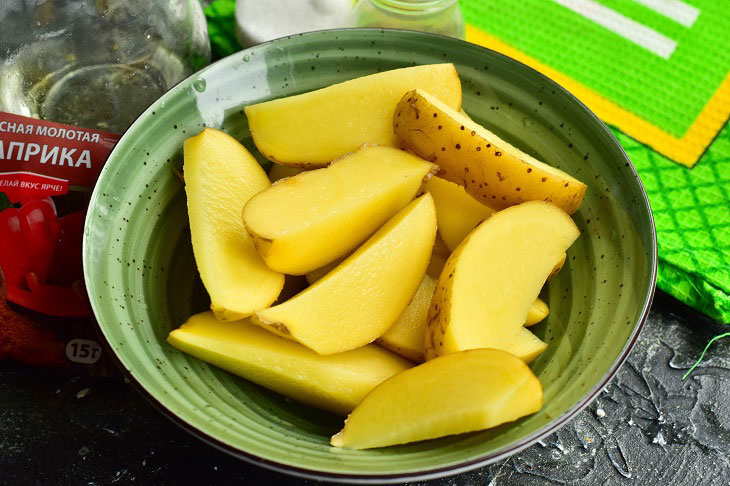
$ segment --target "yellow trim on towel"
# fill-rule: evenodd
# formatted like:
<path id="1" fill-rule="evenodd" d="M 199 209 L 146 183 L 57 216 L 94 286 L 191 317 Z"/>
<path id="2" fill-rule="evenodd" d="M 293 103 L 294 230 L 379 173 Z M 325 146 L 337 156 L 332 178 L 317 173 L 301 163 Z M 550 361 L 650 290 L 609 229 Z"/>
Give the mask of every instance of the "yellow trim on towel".
<path id="1" fill-rule="evenodd" d="M 646 144 L 680 164 L 691 167 L 696 163 L 704 151 L 724 125 L 730 114 L 730 72 L 726 77 L 704 108 L 683 136 L 678 138 L 638 116 L 619 106 L 583 84 L 475 27 L 467 25 L 466 39 L 470 42 L 492 49 L 515 59 L 539 71 L 564 87 L 583 102 L 600 118 L 606 123 L 617 127 L 638 141 Z"/>

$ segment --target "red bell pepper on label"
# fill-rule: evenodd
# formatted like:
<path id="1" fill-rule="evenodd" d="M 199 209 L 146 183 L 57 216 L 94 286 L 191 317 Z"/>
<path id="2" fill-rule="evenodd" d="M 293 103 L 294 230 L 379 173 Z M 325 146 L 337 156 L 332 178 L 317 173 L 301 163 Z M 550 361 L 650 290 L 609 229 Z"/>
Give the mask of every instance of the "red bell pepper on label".
<path id="1" fill-rule="evenodd" d="M 16 286 L 24 280 L 26 273 L 32 272 L 36 274 L 44 281 L 54 255 L 56 241 L 58 236 L 58 228 L 55 205 L 49 197 L 44 199 L 26 202 L 19 208 L 8 208 L 0 213 L 0 265 L 4 271 L 8 287 Z"/>
<path id="2" fill-rule="evenodd" d="M 55 204 L 47 197 L 43 199 L 21 201 L 21 208 L 8 208 L 0 212 L 0 265 L 6 277 L 7 299 L 26 308 L 49 315 L 68 317 L 88 315 L 84 291 L 81 282 L 80 258 L 83 221 L 83 212 L 71 214 L 57 220 Z"/>

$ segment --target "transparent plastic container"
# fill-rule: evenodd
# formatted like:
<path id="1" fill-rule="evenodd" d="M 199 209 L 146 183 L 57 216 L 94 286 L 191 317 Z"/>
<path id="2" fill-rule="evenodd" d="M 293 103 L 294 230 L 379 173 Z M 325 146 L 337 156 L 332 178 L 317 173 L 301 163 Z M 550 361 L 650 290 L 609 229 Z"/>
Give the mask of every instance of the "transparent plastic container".
<path id="1" fill-rule="evenodd" d="M 0 326 L 1 334 L 22 337 L 0 347 L 0 361 L 7 359 L 34 366 L 56 367 L 78 373 L 109 374 L 113 368 L 104 355 L 86 297 L 81 258 L 85 214 L 95 181 L 115 143 L 135 119 L 168 89 L 207 64 L 211 57 L 206 23 L 199 0 L 0 0 Z M 129 159 L 130 164 L 140 164 L 140 159 Z"/>
<path id="2" fill-rule="evenodd" d="M 0 111 L 84 127 L 122 133 L 145 108 L 175 84 L 210 62 L 210 47 L 205 20 L 199 0 L 1 0 L 0 12 Z"/>
<path id="3" fill-rule="evenodd" d="M 394 28 L 429 32 L 444 35 L 461 39 L 465 39 L 465 26 L 462 14 L 458 4 L 458 0 L 359 0 L 352 12 L 349 24 L 354 27 L 373 27 Z"/>

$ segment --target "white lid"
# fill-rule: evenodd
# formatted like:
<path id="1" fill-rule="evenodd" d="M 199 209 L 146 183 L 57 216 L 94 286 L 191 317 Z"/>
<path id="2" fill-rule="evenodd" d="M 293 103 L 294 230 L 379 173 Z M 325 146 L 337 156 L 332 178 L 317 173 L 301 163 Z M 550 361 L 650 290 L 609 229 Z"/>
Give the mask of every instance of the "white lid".
<path id="1" fill-rule="evenodd" d="M 353 6 L 353 0 L 237 0 L 235 13 L 236 19 L 236 34 L 242 46 L 246 47 L 277 38 L 289 35 L 318 30 L 346 27 L 347 18 Z"/>

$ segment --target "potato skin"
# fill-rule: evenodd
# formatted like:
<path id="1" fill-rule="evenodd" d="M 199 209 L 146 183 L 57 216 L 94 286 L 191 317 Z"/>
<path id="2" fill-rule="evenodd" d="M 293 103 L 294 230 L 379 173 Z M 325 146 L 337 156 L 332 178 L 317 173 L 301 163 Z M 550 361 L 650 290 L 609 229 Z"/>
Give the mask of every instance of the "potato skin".
<path id="1" fill-rule="evenodd" d="M 394 113 L 394 130 L 402 147 L 440 166 L 438 176 L 464 186 L 467 192 L 480 202 L 498 210 L 532 200 L 552 202 L 570 215 L 580 207 L 587 185 L 556 169 L 547 167 L 518 150 L 477 124 L 447 107 L 443 109 L 430 101 L 422 91 L 414 90 L 403 96 Z"/>
<path id="2" fill-rule="evenodd" d="M 446 331 L 450 324 L 449 319 L 450 314 L 451 296 L 453 288 L 451 284 L 454 276 L 456 264 L 462 247 L 460 246 L 451 255 L 447 260 L 438 280 L 435 292 L 432 298 L 427 317 L 427 325 L 425 334 L 424 353 L 425 360 L 431 360 L 443 354 L 444 342 Z"/>

